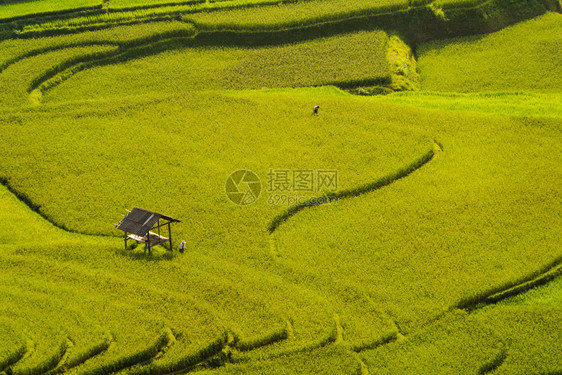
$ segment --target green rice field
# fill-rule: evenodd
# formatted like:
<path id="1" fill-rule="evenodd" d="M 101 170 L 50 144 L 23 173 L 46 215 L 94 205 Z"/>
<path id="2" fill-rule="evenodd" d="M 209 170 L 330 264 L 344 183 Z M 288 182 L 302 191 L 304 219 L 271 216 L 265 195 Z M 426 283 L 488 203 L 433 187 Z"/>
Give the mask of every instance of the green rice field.
<path id="1" fill-rule="evenodd" d="M 337 374 L 562 374 L 562 70 L 562 18 L 559 2 L 547 1 L 301 1 L 235 0 L 213 1 L 110 0 L 103 1 L 0 0 L 0 322 L 0 375 Z M 168 227 L 152 228 L 151 239 L 164 237 L 162 245 L 146 246 L 147 234 L 124 241 L 124 232 L 116 228 L 134 206 L 179 219 Z"/>

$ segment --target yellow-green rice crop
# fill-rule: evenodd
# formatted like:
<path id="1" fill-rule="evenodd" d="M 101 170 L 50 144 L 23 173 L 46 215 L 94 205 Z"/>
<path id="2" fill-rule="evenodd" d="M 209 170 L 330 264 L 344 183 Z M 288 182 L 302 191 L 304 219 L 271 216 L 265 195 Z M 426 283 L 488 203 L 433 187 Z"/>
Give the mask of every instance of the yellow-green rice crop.
<path id="1" fill-rule="evenodd" d="M 216 370 L 210 370 L 199 372 L 202 375 L 211 375 L 219 373 L 227 375 L 236 374 L 255 374 L 288 375 L 292 374 L 296 375 L 301 374 L 359 374 L 361 369 L 361 365 L 358 359 L 351 353 L 340 347 L 327 347 L 308 353 L 296 354 L 292 356 L 273 359 L 246 364 L 227 365 L 224 369 Z"/>
<path id="2" fill-rule="evenodd" d="M 338 19 L 393 11 L 406 8 L 409 4 L 405 0 L 385 0 L 373 2 L 366 1 L 324 0 L 313 0 L 272 6 L 219 12 L 200 13 L 184 16 L 184 19 L 194 22 L 199 27 L 205 29 L 263 29 L 285 27 L 294 27 L 321 22 L 327 22 Z"/>
<path id="3" fill-rule="evenodd" d="M 43 205 L 42 212 L 63 225 L 82 231 L 101 231 L 132 200 L 183 218 L 189 227 L 179 228 L 179 235 L 192 244 L 191 253 L 169 264 L 157 263 L 163 275 L 151 281 L 169 289 L 181 288 L 181 277 L 169 279 L 171 266 L 176 276 L 187 265 L 205 264 L 204 274 L 189 282 L 189 290 L 210 293 L 203 299 L 230 328 L 250 338 L 286 327 L 285 316 L 294 322 L 295 340 L 285 340 L 250 353 L 234 353 L 234 361 L 251 361 L 320 346 L 333 340 L 333 315 L 337 315 L 349 346 L 359 349 L 398 337 L 394 319 L 404 333 L 417 328 L 418 323 L 437 316 L 473 294 L 523 277 L 557 255 L 556 232 L 542 229 L 546 220 L 555 228 L 550 212 L 555 206 L 547 191 L 554 191 L 557 179 L 556 130 L 559 119 L 508 118 L 427 111 L 346 95 L 336 90 L 311 89 L 219 94 L 193 94 L 188 98 L 163 96 L 164 100 L 132 99 L 115 104 L 98 100 L 96 110 L 87 109 L 87 101 L 73 110 L 66 106 L 47 106 L 16 115 L 21 123 L 17 138 L 23 143 L 2 144 L 6 151 L 1 173 L 10 176 L 9 184 Z M 269 168 L 293 168 L 313 163 L 314 167 L 338 166 L 343 188 L 351 188 L 397 170 L 432 148 L 432 137 L 443 143 L 444 151 L 419 171 L 378 191 L 340 201 L 337 205 L 306 209 L 282 224 L 273 234 L 275 254 L 271 253 L 266 224 L 281 209 L 268 206 L 263 200 L 248 208 L 238 208 L 226 200 L 222 187 L 226 175 L 241 164 L 265 176 Z M 273 314 L 261 313 L 250 320 L 249 301 L 241 296 L 265 303 L 262 294 L 272 293 L 271 282 L 285 288 L 295 285 L 314 294 L 319 311 L 301 307 L 291 311 L 274 308 L 281 295 L 273 295 L 267 306 Z M 317 134 L 331 135 L 351 116 L 348 129 L 322 151 L 297 162 L 293 154 L 307 151 L 311 145 L 321 146 Z M 133 153 L 148 140 L 154 153 L 165 154 L 167 149 L 183 150 L 174 158 L 170 155 L 163 170 L 150 155 Z M 106 254 L 73 253 L 66 249 L 61 254 L 83 264 L 107 263 Z M 126 277 L 140 284 L 147 272 L 138 266 Z M 314 103 L 321 103 L 324 117 L 311 117 L 309 111 Z M 114 254 L 108 270 L 121 268 L 120 253 Z M 164 112 L 166 121 L 156 128 L 150 119 Z M 225 281 L 221 289 L 209 288 L 203 280 Z M 276 150 L 266 146 L 284 128 L 286 137 L 276 139 Z M 170 171 L 147 179 L 142 170 Z M 243 322 L 270 322 L 256 331 Z M 22 144 L 35 143 L 38 149 L 19 153 Z M 13 129 L 13 114 L 6 116 L 5 133 Z M 517 155 L 517 174 L 510 173 L 513 153 Z M 169 358 L 167 364 L 154 364 L 155 369 L 173 367 L 174 360 Z M 506 227 L 505 215 L 522 217 Z M 173 199 L 159 194 L 163 189 L 174 190 Z M 254 266 L 277 276 L 257 275 Z M 524 220 L 528 208 L 533 207 L 533 220 Z M 211 119 L 197 110 L 203 105 L 208 109 Z M 39 187 L 58 186 L 44 195 Z M 41 152 L 41 169 L 32 167 Z M 27 250 L 48 255 L 48 248 Z M 352 116 L 361 107 L 362 121 Z M 116 185 L 117 176 L 124 176 L 124 185 Z M 208 342 L 220 335 L 216 333 L 199 342 Z M 74 144 L 73 154 L 61 144 Z M 247 317 L 234 324 L 242 310 Z M 446 236 L 443 228 L 459 229 Z M 509 242 L 507 232 L 516 237 L 518 242 Z M 134 124 L 134 129 L 111 124 Z M 212 261 L 205 258 L 219 248 Z M 228 268 L 235 270 L 230 278 L 224 271 Z M 347 222 L 357 223 L 350 232 Z M 34 133 L 21 132 L 31 126 Z M 313 324 L 307 323 L 313 316 L 318 320 Z M 199 145 L 190 152 L 189 144 Z M 101 217 L 97 223 L 88 218 Z M 107 207 L 117 208 L 108 214 Z"/>
<path id="4" fill-rule="evenodd" d="M 559 305 L 562 300 L 562 277 L 558 277 L 546 285 L 543 285 L 519 295 L 514 296 L 498 303 L 499 306 L 508 305 L 506 306 L 515 305 L 519 306 L 522 305 L 526 306 L 533 305 Z"/>
<path id="5" fill-rule="evenodd" d="M 504 119 L 494 116 L 474 116 L 436 112 L 412 110 L 418 114 L 415 127 L 411 121 L 410 129 L 419 127 L 431 129 L 431 134 L 444 145 L 444 151 L 420 170 L 386 188 L 359 197 L 342 200 L 336 205 L 305 209 L 280 226 L 274 233 L 280 262 L 291 269 L 344 278 L 351 284 L 360 285 L 372 295 L 385 300 L 389 311 L 405 329 L 419 318 L 426 319 L 466 299 L 499 285 L 527 277 L 531 270 L 540 268 L 559 256 L 557 227 L 559 218 L 550 213 L 560 211 L 560 205 L 555 198 L 556 180 L 560 178 L 559 120 L 522 118 Z M 454 285 L 442 284 L 442 279 L 455 280 Z M 406 117 L 409 110 L 401 108 L 401 115 Z M 461 259 L 451 254 L 463 253 Z M 356 272 L 358 263 L 363 272 Z M 525 268 L 535 261 L 534 267 Z M 348 222 L 357 223 L 350 228 Z M 416 282 L 423 279 L 433 282 Z"/>
<path id="6" fill-rule="evenodd" d="M 418 47 L 419 60 L 418 65 L 421 72 L 423 89 L 434 91 L 474 92 L 479 91 L 519 91 L 523 90 L 537 92 L 560 92 L 562 84 L 562 15 L 557 13 L 549 13 L 538 18 L 509 27 L 496 33 L 483 36 L 474 36 L 431 42 Z"/>
<path id="7" fill-rule="evenodd" d="M 371 374 L 425 374 L 448 373 L 481 373 L 482 365 L 492 360 L 505 349 L 501 339 L 492 330 L 482 325 L 475 319 L 459 311 L 454 311 L 452 314 L 404 341 L 397 341 L 371 351 L 361 353 L 361 357 L 365 360 Z"/>
<path id="8" fill-rule="evenodd" d="M 227 89 L 238 89 L 310 86 L 333 84 L 343 86 L 370 85 L 390 81 L 390 72 L 386 57 L 386 45 L 388 38 L 384 32 L 376 32 L 364 32 L 292 44 L 262 48 L 224 47 L 207 47 L 187 48 L 132 60 L 125 63 L 91 68 L 84 70 L 60 85 L 44 98 L 47 101 L 64 101 L 79 98 L 85 99 L 121 97 L 133 94 L 164 93 L 185 93 L 192 90 Z"/>
<path id="9" fill-rule="evenodd" d="M 134 25 L 118 26 L 111 28 L 72 34 L 39 38 L 17 38 L 0 41 L 0 48 L 3 53 L 0 59 L 0 71 L 4 70 L 12 64 L 26 57 L 36 56 L 44 53 L 65 48 L 81 46 L 110 44 L 117 45 L 124 47 L 129 47 L 140 43 L 145 43 L 151 39 L 156 40 L 177 35 L 189 36 L 195 32 L 192 26 L 183 22 L 173 21 L 164 21 L 162 22 L 152 22 Z"/>
<path id="10" fill-rule="evenodd" d="M 409 4 L 403 0 L 380 0 L 375 3 L 364 1 L 347 2 L 339 0 L 335 1 L 318 0 L 284 4 L 274 0 L 250 0 L 216 1 L 205 2 L 200 0 L 188 1 L 179 1 L 119 0 L 108 2 L 107 6 L 108 12 L 98 11 L 72 17 L 68 17 L 27 24 L 17 33 L 22 33 L 90 27 L 122 23 L 161 19 L 165 19 L 171 16 L 175 17 L 179 14 L 184 14 L 189 20 L 193 19 L 206 28 L 214 28 L 220 25 L 239 28 L 236 24 L 250 16 L 252 24 L 244 20 L 245 27 L 255 28 L 265 22 L 270 27 L 274 25 L 292 26 L 314 22 L 323 22 L 338 19 L 392 11 L 406 8 Z M 13 7 L 14 11 L 7 13 L 7 17 L 19 14 L 29 13 L 29 9 L 20 6 L 9 5 L 5 7 Z M 193 18 L 186 14 L 195 14 Z M 73 8 L 67 5 L 67 10 Z M 101 1 L 97 5 L 101 8 Z M 238 15 L 239 10 L 243 15 Z"/>
<path id="11" fill-rule="evenodd" d="M 545 373 L 557 373 L 561 371 L 560 360 L 560 353 L 562 349 L 562 337 L 560 328 L 562 324 L 562 308 L 559 303 L 551 306 L 538 305 L 528 306 L 497 306 L 477 313 L 476 318 L 505 340 L 508 349 L 507 354 L 493 374 L 526 374 L 538 372 Z"/>
<path id="12" fill-rule="evenodd" d="M 562 174 L 560 93 L 512 93 L 503 79 L 500 93 L 457 94 L 418 93 L 380 97 L 353 96 L 327 83 L 347 87 L 388 82 L 392 73 L 415 78 L 415 63 L 406 44 L 380 30 L 346 34 L 339 28 L 321 39 L 310 29 L 261 32 L 206 32 L 178 22 L 150 23 L 47 38 L 32 34 L 1 42 L 0 91 L 0 371 L 20 375 L 161 375 L 187 372 L 243 374 L 552 373 L 560 372 L 560 278 L 562 210 L 560 181 Z M 397 2 L 369 4 L 312 1 L 286 5 L 236 11 L 233 18 L 224 11 L 200 15 L 201 26 L 251 29 L 337 19 L 407 5 Z M 147 253 L 140 247 L 123 249 L 122 234 L 110 225 L 134 205 L 175 216 L 173 252 L 159 246 Z M 337 170 L 339 184 L 310 191 L 288 191 L 307 205 L 276 204 L 270 178 L 274 170 Z M 262 182 L 261 196 L 250 206 L 231 203 L 225 190 L 230 173 L 242 169 L 253 170 Z M 154 10 L 160 15 L 177 8 L 154 1 L 155 8 L 97 18 L 51 19 L 51 26 L 73 24 L 77 28 L 105 17 L 118 23 Z M 482 45 L 520 27 L 544 41 L 555 40 L 544 25 L 556 26 L 556 15 L 549 15 L 498 34 L 482 37 Z M 253 5 L 239 0 L 205 4 L 200 7 Z M 544 53 L 544 66 L 558 67 L 557 53 Z M 42 88 L 44 99 L 29 105 L 29 91 Z M 149 6 L 144 0 L 123 0 L 113 6 Z M 329 204 L 311 204 L 320 196 L 338 197 Z M 176 252 L 180 240 L 188 242 L 185 254 Z M 543 288 L 506 298 L 549 281 Z M 495 53 L 506 55 L 505 42 Z"/>
<path id="13" fill-rule="evenodd" d="M 45 169 L 44 177 L 57 185 L 61 200 L 80 204 L 73 215 L 82 212 L 83 218 L 63 223 L 67 227 L 82 231 L 108 232 L 107 222 L 115 220 L 132 199 L 143 205 L 153 206 L 150 196 L 162 200 L 162 195 L 157 193 L 171 176 L 179 178 L 174 185 L 178 190 L 165 202 L 158 203 L 160 209 L 182 218 L 190 227 L 180 227 L 176 235 L 186 238 L 192 250 L 182 262 L 205 265 L 207 270 L 199 277 L 217 283 L 215 272 L 226 278 L 225 268 L 233 269 L 235 263 L 247 264 L 269 259 L 269 242 L 266 229 L 267 221 L 283 208 L 268 205 L 265 198 L 247 211 L 241 210 L 226 199 L 222 188 L 226 176 L 238 167 L 235 157 L 262 176 L 266 175 L 269 168 L 292 168 L 305 165 L 306 159 L 298 163 L 282 149 L 305 153 L 311 144 L 318 144 L 318 134 L 331 134 L 361 106 L 355 99 L 332 90 L 316 91 L 236 95 L 198 94 L 194 97 L 195 103 L 186 102 L 184 98 L 169 97 L 155 102 L 145 101 L 130 102 L 133 107 L 144 108 L 145 114 L 133 120 L 129 111 L 123 112 L 122 104 L 105 103 L 106 110 L 76 113 L 76 122 L 66 123 L 61 107 L 53 107 L 53 118 L 40 108 L 30 110 L 28 123 L 47 132 L 33 142 L 44 139 L 44 143 L 36 145 L 44 161 L 52 157 L 58 161 Z M 295 350 L 300 346 L 321 345 L 324 339 L 331 336 L 335 311 L 342 316 L 342 324 L 349 328 L 349 338 L 358 344 L 374 342 L 392 330 L 391 321 L 373 307 L 352 309 L 345 302 L 351 291 L 357 295 L 356 304 L 365 299 L 359 291 L 340 290 L 337 295 L 319 297 L 317 292 L 299 292 L 292 287 L 275 280 L 278 276 L 272 279 L 282 289 L 290 291 L 291 299 L 306 300 L 306 308 L 295 308 L 289 313 L 290 299 L 278 307 L 281 312 L 273 314 L 254 308 L 259 315 L 228 325 L 243 338 L 257 337 L 286 326 L 286 319 L 293 319 L 294 340 L 272 348 L 261 356 Z M 337 168 L 342 171 L 342 187 L 351 187 L 366 179 L 397 169 L 414 154 L 423 151 L 431 142 L 415 132 L 407 135 L 395 125 L 379 122 L 380 109 L 364 109 L 371 120 L 351 120 L 352 132 L 335 142 L 340 149 L 339 155 L 330 152 L 318 155 L 319 161 L 310 160 L 315 166 Z M 240 280 L 243 271 L 245 282 L 237 281 L 235 289 L 225 282 L 223 296 L 217 299 L 216 289 L 192 279 L 188 288 L 199 291 L 208 290 L 207 302 L 215 305 L 219 302 L 219 316 L 230 316 L 231 323 L 241 315 L 251 314 L 250 303 L 244 296 L 257 295 L 258 285 L 268 278 L 264 275 L 258 276 L 246 266 L 232 278 Z M 149 140 L 155 153 L 164 154 L 171 148 L 183 151 L 165 165 L 170 170 L 163 176 L 151 178 L 154 192 L 147 192 L 142 170 L 147 167 L 159 169 L 161 164 L 146 165 L 149 159 L 141 154 L 132 159 L 123 155 L 123 140 L 128 139 L 133 155 L 139 144 Z M 196 110 L 201 103 L 214 108 L 214 119 L 234 137 L 243 140 L 240 147 L 249 147 L 250 155 L 241 154 L 235 142 L 220 140 L 220 131 Z M 113 163 L 107 165 L 108 176 L 118 171 L 123 174 L 125 185 L 117 186 L 114 178 L 103 181 L 99 178 L 107 172 L 93 172 L 102 165 L 100 156 L 106 160 L 112 147 L 107 139 L 114 139 Z M 169 127 L 156 133 L 148 111 L 156 114 L 169 113 Z M 28 195 L 31 200 L 43 201 L 12 177 L 14 170 L 10 167 L 2 172 L 9 177 L 10 185 Z M 325 109 L 326 119 L 310 117 L 310 112 L 314 102 L 308 97 L 315 92 Z M 281 128 L 292 134 L 279 150 L 270 149 L 268 145 Z M 54 207 L 59 204 L 44 204 L 42 212 L 57 221 L 68 219 L 69 205 L 64 211 L 43 211 L 47 206 Z M 54 140 L 73 143 L 77 154 L 65 156 Z M 354 316 L 353 310 L 366 309 L 363 318 L 370 320 L 368 335 L 361 327 L 366 321 Z M 116 208 L 92 227 L 89 219 L 104 211 L 108 207 Z M 182 285 L 182 276 L 176 282 L 164 277 L 161 284 L 173 289 Z M 185 157 L 185 145 L 193 144 L 198 138 L 199 144 L 190 158 Z M 122 121 L 134 121 L 136 131 L 111 125 Z M 130 186 L 139 183 L 130 197 L 124 196 L 123 186 Z M 5 153 L 20 159 L 20 145 Z M 364 168 L 356 169 L 347 160 L 363 160 Z M 67 139 L 80 128 L 90 135 Z M 205 258 L 214 247 L 220 250 L 213 260 Z M 249 236 L 256 236 L 255 245 L 248 247 L 244 244 Z M 205 211 L 206 202 L 214 202 L 217 211 Z M 108 256 L 100 254 L 93 259 L 80 261 L 88 264 Z M 273 294 L 269 310 L 278 303 L 280 297 Z M 173 144 L 167 134 L 180 130 Z M 79 196 L 71 196 L 76 189 L 69 186 L 80 184 Z M 38 155 L 32 151 L 28 159 L 33 165 Z M 106 201 L 122 195 L 123 203 Z M 11 120 L 3 130 L 16 130 Z M 192 209 L 199 212 L 198 216 L 184 215 Z M 102 128 L 106 134 L 96 140 L 96 135 Z M 105 193 L 100 190 L 104 185 L 114 191 Z M 261 155 L 262 161 L 257 165 L 254 155 Z M 81 228 L 73 226 L 79 221 L 87 225 Z M 197 120 L 208 125 L 200 127 L 195 126 Z M 131 134 L 137 134 L 142 138 L 130 140 Z M 220 143 L 223 154 L 216 153 L 216 148 Z M 222 266 L 217 258 L 230 260 Z M 243 254 L 238 251 L 239 245 L 247 248 Z M 327 284 L 326 291 L 339 289 Z M 17 136 L 27 144 L 30 138 Z M 383 157 L 386 165 L 375 163 Z M 272 294 L 267 283 L 265 294 Z M 69 248 L 65 246 L 64 255 L 68 257 Z M 111 129 L 118 132 L 107 138 Z M 143 195 L 147 202 L 137 201 Z M 64 165 L 67 172 L 56 168 Z M 184 126 L 186 118 L 192 125 Z M 262 297 L 255 303 L 264 304 Z M 116 240 L 116 246 L 121 246 L 121 240 Z M 219 238 L 213 233 L 223 232 Z M 256 327 L 256 320 L 264 324 Z M 282 122 L 280 113 L 286 113 Z M 240 123 L 245 124 L 246 129 L 240 128 Z M 145 275 L 155 282 L 154 276 Z M 226 246 L 223 238 L 229 239 Z M 251 326 L 243 322 L 254 322 Z M 162 276 L 171 274 L 163 271 Z M 92 164 L 82 164 L 90 160 Z"/>
<path id="14" fill-rule="evenodd" d="M 81 56 L 91 56 L 116 50 L 115 46 L 101 44 L 93 46 L 67 48 L 63 50 L 48 52 L 36 57 L 24 59 L 9 66 L 0 73 L 0 106 L 5 107 L 15 107 L 30 104 L 29 97 L 29 93 L 32 89 L 31 85 L 34 79 L 54 66 L 62 63 L 66 60 L 75 58 Z"/>
<path id="15" fill-rule="evenodd" d="M 505 356 L 494 374 L 522 374 L 534 372 L 538 368 L 547 373 L 550 371 L 554 373 L 560 370 L 559 359 L 559 354 L 562 349 L 560 327 L 562 323 L 562 278 L 559 277 L 549 283 L 515 296 L 485 307 L 475 312 L 476 318 L 493 330 L 499 335 L 506 338 L 505 342 L 509 347 L 509 356 Z"/>
<path id="16" fill-rule="evenodd" d="M 28 35 L 32 33 L 45 33 L 83 30 L 108 27 L 123 24 L 162 20 L 167 21 L 178 18 L 182 14 L 187 14 L 246 8 L 253 8 L 259 6 L 278 5 L 278 0 L 244 0 L 209 2 L 199 0 L 191 1 L 170 1 L 159 4 L 141 0 L 137 2 L 129 1 L 108 4 L 108 11 L 101 11 L 74 16 L 26 24 L 21 30 L 17 30 L 17 35 Z"/>
<path id="17" fill-rule="evenodd" d="M 156 7 L 173 4 L 194 3 L 205 2 L 200 0 L 175 0 L 177 1 L 171 0 L 112 0 L 109 5 L 109 9 L 115 9 L 126 8 L 147 6 L 148 7 Z"/>
<path id="18" fill-rule="evenodd" d="M 430 148 L 433 135 L 443 143 L 444 151 L 421 170 L 379 191 L 339 202 L 336 207 L 314 207 L 298 214 L 274 232 L 277 256 L 272 259 L 265 223 L 279 210 L 260 203 L 245 211 L 226 201 L 222 191 L 224 176 L 240 162 L 221 158 L 212 151 L 216 146 L 262 175 L 270 162 L 275 167 L 300 166 L 282 150 L 305 151 L 315 142 L 314 134 L 332 134 L 344 120 L 338 113 L 352 114 L 368 100 L 326 90 L 293 90 L 237 94 L 198 94 L 194 99 L 213 110 L 214 120 L 250 151 L 247 157 L 240 154 L 233 141 L 209 138 L 222 131 L 196 113 L 196 107 L 183 99 L 167 97 L 165 101 L 130 101 L 128 105 L 98 102 L 96 111 L 52 105 L 6 116 L 5 132 L 13 128 L 14 115 L 20 120 L 16 144 L 4 143 L 3 174 L 10 176 L 9 184 L 43 205 L 42 211 L 70 228 L 113 207 L 119 208 L 96 224 L 101 230 L 132 199 L 183 218 L 190 227 L 179 228 L 181 237 L 189 238 L 190 252 L 170 261 L 141 260 L 110 249 L 122 242 L 116 239 L 100 239 L 69 235 L 68 245 L 16 246 L 2 258 L 3 274 L 14 280 L 37 279 L 49 278 L 51 286 L 40 286 L 62 303 L 82 294 L 90 296 L 77 305 L 93 321 L 112 332 L 117 344 L 71 371 L 93 373 L 124 366 L 171 342 L 164 330 L 169 326 L 177 339 L 163 358 L 145 366 L 155 369 L 175 369 L 187 353 L 195 353 L 221 336 L 221 329 L 231 329 L 242 337 L 252 338 L 287 326 L 286 319 L 292 322 L 294 337 L 251 353 L 233 353 L 234 361 L 252 361 L 238 368 L 258 371 L 254 360 L 307 350 L 339 340 L 334 322 L 340 321 L 344 341 L 357 349 L 398 337 L 392 322 L 396 318 L 403 333 L 415 330 L 416 322 L 438 316 L 470 293 L 518 278 L 556 254 L 556 234 L 542 229 L 545 220 L 557 227 L 550 213 L 555 207 L 547 192 L 557 188 L 556 156 L 549 149 L 555 146 L 553 132 L 560 120 L 503 119 L 499 117 L 441 113 L 370 101 L 360 111 L 376 126 L 368 126 L 355 119 L 341 136 L 319 154 L 319 165 L 337 165 L 342 174 L 342 186 L 351 187 L 386 172 L 375 167 L 383 159 L 388 173 Z M 123 141 L 132 136 L 130 147 L 141 144 L 145 133 L 154 151 L 162 155 L 167 146 L 184 151 L 165 165 L 172 170 L 163 181 L 178 177 L 167 189 L 184 188 L 175 191 L 173 200 L 163 200 L 161 177 L 153 176 L 154 191 L 147 190 L 143 174 L 131 175 L 136 166 L 153 170 L 150 157 L 124 158 Z M 483 366 L 498 355 L 500 348 L 492 338 L 491 351 L 480 341 L 471 341 L 482 356 L 470 356 L 470 367 Z M 278 152 L 268 154 L 266 130 L 277 133 L 275 118 L 280 118 L 285 114 L 280 125 L 288 135 L 300 128 L 298 138 L 277 138 Z M 136 180 L 140 187 L 120 203 L 106 201 L 125 192 L 103 175 L 124 176 L 129 190 Z M 48 362 L 66 336 L 47 333 L 50 349 L 29 366 Z M 335 118 L 332 125 L 306 113 L 297 117 L 291 114 L 321 100 L 324 118 Z M 517 171 L 531 180 L 508 173 L 510 164 L 497 157 L 518 154 Z M 148 120 L 161 113 L 167 113 L 168 125 L 160 134 Z M 341 162 L 348 158 L 367 166 L 372 157 L 373 167 L 363 172 Z M 41 197 L 39 188 L 31 189 L 26 173 L 41 186 L 57 186 Z M 207 124 L 209 131 L 180 125 L 185 118 Z M 375 372 L 378 355 L 364 354 L 365 361 Z M 84 337 L 66 321 L 58 329 Z M 119 122 L 133 126 L 107 137 Z M 421 346 L 405 350 L 398 343 L 391 348 L 428 354 Z M 155 314 L 155 320 L 134 320 L 145 311 Z M 186 159 L 187 145 L 199 139 L 198 146 Z M 464 366 L 453 353 L 441 359 Z M 216 178 L 195 165 L 213 166 Z M 36 144 L 37 150 L 16 151 L 24 144 Z M 204 210 L 203 202 L 214 202 L 216 211 Z M 504 215 L 522 219 L 506 226 Z M 116 162 L 101 169 L 100 157 Z M 137 328 L 123 331 L 125 318 Z M 392 155 L 401 149 L 405 155 L 393 162 Z M 532 219 L 525 219 L 528 206 L 534 206 Z M 70 155 L 64 144 L 71 144 L 78 154 Z M 515 235 L 518 243 L 510 243 L 504 233 Z M 346 224 L 351 216 L 356 224 L 351 231 Z M 458 228 L 456 233 L 445 235 L 444 228 Z M 41 154 L 41 169 L 32 166 Z M 307 232 L 295 231 L 308 221 Z M 532 165 L 538 161 L 548 176 Z M 212 142 L 213 148 L 206 148 L 202 138 Z M 64 213 L 49 209 L 64 205 Z M 82 198 L 68 196 L 78 189 Z M 423 362 L 412 361 L 408 366 L 422 366 Z M 337 216 L 323 216 L 337 208 Z M 539 196 L 536 187 L 542 186 L 545 193 Z M 546 200 L 543 206 L 535 204 L 538 198 Z M 28 282 L 27 291 L 39 288 Z M 520 209 L 513 211 L 513 201 L 517 201 Z M 81 221 L 76 215 L 81 211 L 86 214 Z M 403 142 L 418 133 L 409 145 Z M 102 129 L 106 137 L 95 139 Z M 325 366 L 321 360 L 309 366 Z M 262 165 L 254 163 L 259 153 Z M 182 141 L 170 145 L 172 137 Z M 301 246 L 312 239 L 315 245 Z M 179 293 L 170 300 L 166 294 Z M 236 113 L 237 122 L 228 121 Z M 32 312 L 47 319 L 43 312 Z"/>
<path id="19" fill-rule="evenodd" d="M 398 92 L 389 95 L 377 97 L 377 101 L 407 104 L 412 106 L 452 111 L 474 112 L 503 115 L 562 117 L 562 108 L 560 104 L 562 101 L 562 94 L 556 93 L 505 92 L 473 93 L 464 94 L 458 93 L 418 92 Z"/>
<path id="20" fill-rule="evenodd" d="M 100 8 L 103 0 L 74 0 L 70 2 L 66 0 L 41 0 L 23 1 L 7 0 L 7 1 L 0 3 L 0 19 L 3 19 L 40 13 L 57 12 L 73 10 Z"/>
<path id="21" fill-rule="evenodd" d="M 483 0 L 438 0 L 434 2 L 434 5 L 439 8 L 443 8 L 446 10 L 452 8 L 466 8 L 475 7 L 479 5 L 481 5 L 486 2 Z"/>

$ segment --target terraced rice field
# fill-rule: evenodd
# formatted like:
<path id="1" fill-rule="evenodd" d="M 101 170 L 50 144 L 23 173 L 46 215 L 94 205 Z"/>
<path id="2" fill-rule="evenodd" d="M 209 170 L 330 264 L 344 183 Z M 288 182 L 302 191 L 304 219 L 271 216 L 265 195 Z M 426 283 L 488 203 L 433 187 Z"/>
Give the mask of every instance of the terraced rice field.
<path id="1" fill-rule="evenodd" d="M 0 375 L 111 374 L 509 374 L 556 374 L 562 372 L 561 226 L 561 162 L 562 90 L 560 64 L 562 16 L 553 2 L 346 2 L 315 0 L 297 2 L 113 0 L 89 3 L 40 0 L 0 3 L 0 235 Z M 123 246 L 123 234 L 111 225 L 135 205 L 181 219 L 173 227 L 174 247 Z M 260 184 L 260 195 L 232 201 L 232 181 L 252 170 Z M 181 240 L 187 244 L 184 254 L 177 250 Z M 254 185 L 235 184 L 241 191 Z"/>

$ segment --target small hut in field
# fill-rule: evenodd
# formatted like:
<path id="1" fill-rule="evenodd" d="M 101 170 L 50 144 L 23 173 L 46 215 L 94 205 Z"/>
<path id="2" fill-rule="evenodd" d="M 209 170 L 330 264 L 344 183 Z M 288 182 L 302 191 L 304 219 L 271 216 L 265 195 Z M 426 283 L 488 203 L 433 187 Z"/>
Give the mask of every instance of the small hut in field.
<path id="1" fill-rule="evenodd" d="M 118 224 L 114 224 L 118 229 L 124 231 L 124 240 L 126 249 L 128 240 L 134 240 L 145 244 L 150 253 L 152 247 L 168 242 L 170 243 L 170 250 L 174 249 L 173 248 L 171 226 L 170 224 L 181 221 L 166 215 L 137 207 L 134 207 Z M 162 236 L 161 229 L 167 226 L 168 237 Z"/>

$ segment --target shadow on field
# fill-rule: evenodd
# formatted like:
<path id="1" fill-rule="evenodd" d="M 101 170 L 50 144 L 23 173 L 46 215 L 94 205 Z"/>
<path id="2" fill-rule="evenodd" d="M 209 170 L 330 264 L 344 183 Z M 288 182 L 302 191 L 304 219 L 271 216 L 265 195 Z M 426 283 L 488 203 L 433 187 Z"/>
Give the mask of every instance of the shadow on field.
<path id="1" fill-rule="evenodd" d="M 164 248 L 160 246 L 151 249 L 151 252 L 145 251 L 143 245 L 137 247 L 134 249 L 123 249 L 117 250 L 117 254 L 127 257 L 134 260 L 153 261 L 161 261 L 172 260 L 175 258 L 175 254 Z"/>
<path id="2" fill-rule="evenodd" d="M 448 47 L 454 45 L 458 45 L 458 46 L 469 43 L 477 43 L 482 40 L 489 36 L 489 33 L 482 33 L 482 34 L 462 36 L 458 36 L 445 39 L 441 39 L 433 40 L 426 42 L 423 47 L 423 53 L 437 53 Z M 415 55 L 417 59 L 419 50 L 416 47 Z"/>

